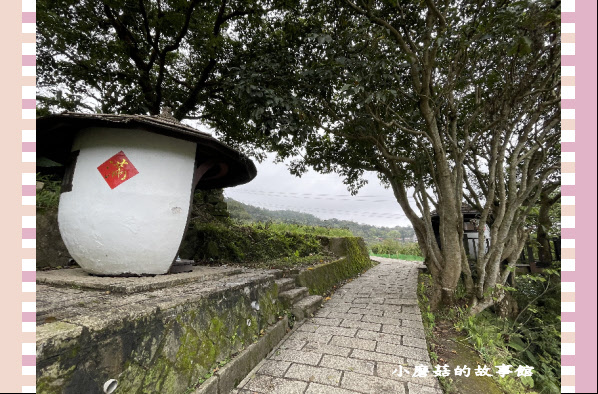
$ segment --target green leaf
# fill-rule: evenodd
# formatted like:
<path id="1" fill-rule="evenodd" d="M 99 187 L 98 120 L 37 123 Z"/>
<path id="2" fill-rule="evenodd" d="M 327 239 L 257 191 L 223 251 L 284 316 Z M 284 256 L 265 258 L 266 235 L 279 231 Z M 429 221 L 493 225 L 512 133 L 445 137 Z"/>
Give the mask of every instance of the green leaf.
<path id="1" fill-rule="evenodd" d="M 529 359 L 531 361 L 536 365 L 538 364 L 538 360 L 537 359 L 533 354 L 531 351 L 527 350 L 525 352 L 526 355 Z"/>
<path id="2" fill-rule="evenodd" d="M 529 388 L 533 388 L 534 386 L 534 381 L 532 377 L 528 376 L 522 376 L 524 377 L 520 377 L 522 383 L 525 387 Z"/>

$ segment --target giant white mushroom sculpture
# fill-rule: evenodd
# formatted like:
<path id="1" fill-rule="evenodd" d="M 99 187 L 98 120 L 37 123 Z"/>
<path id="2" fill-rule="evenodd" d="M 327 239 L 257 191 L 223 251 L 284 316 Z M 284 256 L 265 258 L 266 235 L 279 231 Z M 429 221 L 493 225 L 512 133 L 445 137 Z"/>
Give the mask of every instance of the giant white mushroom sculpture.
<path id="1" fill-rule="evenodd" d="M 167 273 L 176 256 L 188 224 L 191 203 L 195 189 L 221 188 L 247 183 L 256 176 L 255 166 L 250 159 L 207 134 L 168 118 L 157 116 L 63 113 L 37 119 L 37 156 L 43 156 L 66 165 L 59 204 L 58 217 L 59 230 L 69 253 L 84 270 L 95 275 L 151 275 Z"/>

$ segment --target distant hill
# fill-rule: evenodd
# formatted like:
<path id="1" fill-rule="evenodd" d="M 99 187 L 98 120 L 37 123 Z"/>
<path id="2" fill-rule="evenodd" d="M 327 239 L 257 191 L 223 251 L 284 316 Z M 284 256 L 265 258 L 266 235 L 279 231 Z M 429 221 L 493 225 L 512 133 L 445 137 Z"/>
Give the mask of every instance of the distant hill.
<path id="1" fill-rule="evenodd" d="M 406 242 L 411 242 L 415 240 L 414 228 L 397 226 L 393 228 L 372 226 L 372 225 L 361 224 L 351 221 L 335 219 L 330 219 L 324 220 L 310 214 L 288 210 L 271 210 L 248 205 L 229 198 L 225 198 L 231 218 L 247 223 L 254 222 L 278 222 L 301 225 L 348 229 L 356 236 L 362 237 L 368 245 L 388 239 L 396 240 Z"/>

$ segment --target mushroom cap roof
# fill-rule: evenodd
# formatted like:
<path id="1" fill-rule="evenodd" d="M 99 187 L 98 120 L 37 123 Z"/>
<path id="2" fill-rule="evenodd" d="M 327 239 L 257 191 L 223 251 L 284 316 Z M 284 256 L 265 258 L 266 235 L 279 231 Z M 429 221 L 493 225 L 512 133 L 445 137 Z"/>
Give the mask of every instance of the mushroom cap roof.
<path id="1" fill-rule="evenodd" d="M 197 189 L 209 189 L 229 187 L 244 184 L 255 178 L 257 171 L 253 161 L 245 155 L 221 142 L 208 134 L 181 123 L 175 119 L 161 116 L 135 115 L 91 114 L 66 112 L 61 114 L 49 115 L 37 119 L 37 156 L 43 156 L 62 164 L 68 161 L 74 137 L 77 131 L 86 128 L 95 127 L 139 129 L 197 143 L 197 150 L 196 157 L 204 161 L 213 160 L 222 167 L 227 169 L 224 175 L 216 177 L 203 177 L 197 185 Z"/>

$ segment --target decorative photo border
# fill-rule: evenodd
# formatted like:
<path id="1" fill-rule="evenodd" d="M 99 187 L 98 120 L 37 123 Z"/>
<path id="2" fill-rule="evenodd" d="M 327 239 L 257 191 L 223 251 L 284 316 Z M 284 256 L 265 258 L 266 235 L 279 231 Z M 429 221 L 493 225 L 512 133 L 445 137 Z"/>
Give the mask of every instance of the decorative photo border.
<path id="1" fill-rule="evenodd" d="M 596 167 L 596 1 L 562 0 L 562 18 L 562 219 L 562 393 L 595 392 L 596 386 Z M 2 47 L 5 56 L 2 77 L 5 94 L 3 100 L 5 127 L 2 137 L 2 167 L 6 176 L 4 205 L 2 209 L 5 226 L 2 230 L 5 272 L 0 290 L 6 306 L 5 322 L 0 329 L 3 349 L 1 390 L 7 392 L 35 393 L 35 276 L 35 248 L 36 244 L 35 217 L 35 154 L 36 148 L 35 125 L 35 31 L 36 9 L 35 0 L 5 3 L 2 27 Z M 17 181 L 21 177 L 20 205 L 16 202 Z M 12 96 L 21 90 L 20 112 L 16 111 L 17 100 Z M 14 226 L 21 219 L 20 248 L 17 240 L 18 236 Z M 20 163 L 13 160 L 20 153 Z M 576 223 L 576 209 L 581 219 Z M 17 148 L 20 133 L 21 150 Z M 576 265 L 576 254 L 580 259 Z"/>

